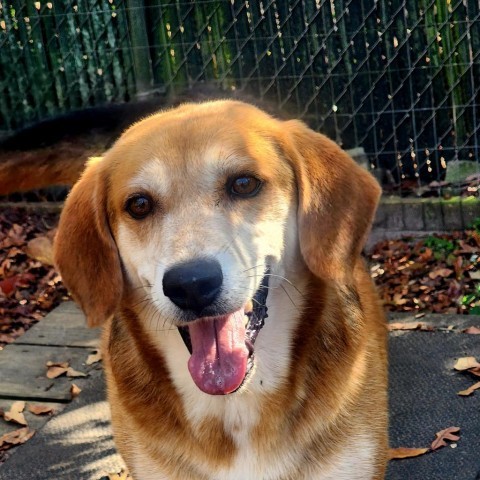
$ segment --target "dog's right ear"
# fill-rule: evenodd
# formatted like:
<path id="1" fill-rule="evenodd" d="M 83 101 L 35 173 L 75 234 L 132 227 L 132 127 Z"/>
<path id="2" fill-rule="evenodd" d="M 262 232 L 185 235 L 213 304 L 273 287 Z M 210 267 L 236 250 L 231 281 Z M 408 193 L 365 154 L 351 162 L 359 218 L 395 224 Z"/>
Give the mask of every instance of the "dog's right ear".
<path id="1" fill-rule="evenodd" d="M 88 325 L 92 327 L 99 326 L 114 313 L 122 294 L 123 280 L 118 250 L 112 236 L 107 216 L 106 185 L 101 159 L 92 159 L 81 178 L 73 188 L 66 201 L 61 215 L 54 248 L 54 260 L 65 284 L 81 307 L 87 318 Z"/>

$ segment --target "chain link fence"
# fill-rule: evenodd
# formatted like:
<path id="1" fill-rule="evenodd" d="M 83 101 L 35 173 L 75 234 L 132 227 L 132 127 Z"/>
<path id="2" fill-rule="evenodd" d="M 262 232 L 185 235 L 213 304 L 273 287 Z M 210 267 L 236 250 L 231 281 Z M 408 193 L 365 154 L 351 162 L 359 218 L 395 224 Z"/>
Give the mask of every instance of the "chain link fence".
<path id="1" fill-rule="evenodd" d="M 418 188 L 433 181 L 442 184 L 449 165 L 461 164 L 467 187 L 476 195 L 479 175 L 480 3 L 476 0 L 275 0 L 253 1 L 219 0 L 66 0 L 37 1 L 0 0 L 0 131 L 13 131 L 40 119 L 89 106 L 133 100 L 143 96 L 174 95 L 203 83 L 213 84 L 226 91 L 246 91 L 275 105 L 279 112 L 304 119 L 310 126 L 325 133 L 347 149 L 356 148 L 387 183 L 406 186 L 410 181 Z"/>

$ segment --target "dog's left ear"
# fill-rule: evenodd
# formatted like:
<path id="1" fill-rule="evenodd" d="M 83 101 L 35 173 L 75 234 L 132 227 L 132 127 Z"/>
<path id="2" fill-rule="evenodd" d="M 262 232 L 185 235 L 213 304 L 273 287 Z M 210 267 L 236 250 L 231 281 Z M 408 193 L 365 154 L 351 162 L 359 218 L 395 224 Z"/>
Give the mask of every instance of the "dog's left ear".
<path id="1" fill-rule="evenodd" d="M 358 165 L 335 143 L 326 137 L 311 130 L 301 122 L 293 120 L 284 122 L 285 129 L 282 138 L 283 148 L 294 169 L 298 190 L 298 222 L 300 249 L 308 267 L 317 277 L 333 279 L 343 283 L 349 283 L 356 261 L 364 245 L 372 223 L 381 191 L 380 187 L 372 175 Z"/>

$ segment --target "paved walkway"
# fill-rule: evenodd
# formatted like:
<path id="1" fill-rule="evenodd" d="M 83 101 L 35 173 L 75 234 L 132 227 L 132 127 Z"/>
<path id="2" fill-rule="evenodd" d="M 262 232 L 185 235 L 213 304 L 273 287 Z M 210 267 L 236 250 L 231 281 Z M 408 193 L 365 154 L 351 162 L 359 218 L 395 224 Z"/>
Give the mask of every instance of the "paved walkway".
<path id="1" fill-rule="evenodd" d="M 108 405 L 105 400 L 104 384 L 100 364 L 85 365 L 88 355 L 95 350 L 99 332 L 85 328 L 83 315 L 70 302 L 60 306 L 17 341 L 0 352 L 0 408 L 7 409 L 14 400 L 24 399 L 28 404 L 45 404 L 53 406 L 56 412 L 52 417 L 40 417 L 26 412 L 27 423 L 38 432 L 25 444 L 11 450 L 5 463 L 0 466 L 0 480 L 98 480 L 122 469 L 122 462 L 115 451 L 110 429 Z M 480 336 L 461 333 L 464 328 L 474 325 L 480 328 L 480 317 L 444 315 L 438 316 L 428 315 L 420 319 L 402 315 L 401 322 L 416 321 L 435 326 L 435 331 L 396 331 L 390 333 L 390 374 L 391 446 L 427 447 L 434 438 L 435 432 L 451 426 L 460 426 L 462 438 L 456 444 L 417 458 L 390 462 L 387 480 L 480 480 L 480 391 L 469 397 L 461 397 L 456 394 L 476 382 L 474 377 L 453 371 L 453 364 L 458 357 L 474 356 L 480 361 Z M 88 377 L 71 379 L 64 377 L 50 380 L 46 378 L 46 364 L 48 360 L 56 362 L 68 361 L 74 369 L 88 373 Z M 19 427 L 0 421 L 0 435 Z M 70 391 L 72 382 L 82 388 L 80 395 L 72 400 Z"/>

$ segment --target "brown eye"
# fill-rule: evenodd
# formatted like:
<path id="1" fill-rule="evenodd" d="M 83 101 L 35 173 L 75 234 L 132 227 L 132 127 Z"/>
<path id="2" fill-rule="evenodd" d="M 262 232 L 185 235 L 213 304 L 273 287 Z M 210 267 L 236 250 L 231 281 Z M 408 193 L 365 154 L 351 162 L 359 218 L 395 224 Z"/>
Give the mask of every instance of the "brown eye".
<path id="1" fill-rule="evenodd" d="M 259 191 L 262 185 L 262 181 L 252 176 L 247 175 L 235 178 L 231 183 L 230 190 L 233 195 L 243 197 L 252 197 L 256 195 Z"/>
<path id="2" fill-rule="evenodd" d="M 139 194 L 131 197 L 127 200 L 126 206 L 126 210 L 133 218 L 138 219 L 143 219 L 152 211 L 153 207 L 153 202 L 148 196 Z"/>

